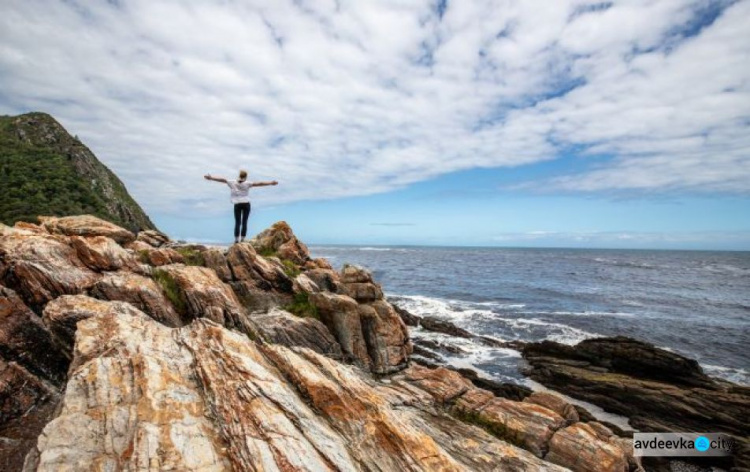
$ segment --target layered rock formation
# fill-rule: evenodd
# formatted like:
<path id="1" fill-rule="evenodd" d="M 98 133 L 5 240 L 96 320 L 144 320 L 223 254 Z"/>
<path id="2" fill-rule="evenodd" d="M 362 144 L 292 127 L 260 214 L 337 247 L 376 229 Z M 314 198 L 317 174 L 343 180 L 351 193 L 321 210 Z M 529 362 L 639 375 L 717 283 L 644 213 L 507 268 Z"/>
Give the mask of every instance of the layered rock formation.
<path id="1" fill-rule="evenodd" d="M 601 424 L 579 415 L 580 411 L 554 394 L 512 390 L 444 368 L 429 368 L 408 362 L 412 349 L 406 325 L 367 270 L 347 265 L 338 273 L 324 260 L 314 260 L 285 223 L 278 223 L 250 243 L 237 244 L 226 250 L 173 243 L 160 233 L 134 234 L 92 217 L 44 218 L 42 224 L 0 228 L 0 429 L 0 469 L 23 470 L 405 470 L 632 471 L 640 467 L 631 455 L 632 445 Z M 592 349 L 594 358 L 610 357 L 609 366 L 620 366 L 615 354 L 601 346 Z M 664 362 L 655 356 L 637 369 L 657 371 Z M 697 373 L 691 381 L 691 388 L 708 388 Z M 451 330 L 448 325 L 426 322 L 436 330 Z"/>

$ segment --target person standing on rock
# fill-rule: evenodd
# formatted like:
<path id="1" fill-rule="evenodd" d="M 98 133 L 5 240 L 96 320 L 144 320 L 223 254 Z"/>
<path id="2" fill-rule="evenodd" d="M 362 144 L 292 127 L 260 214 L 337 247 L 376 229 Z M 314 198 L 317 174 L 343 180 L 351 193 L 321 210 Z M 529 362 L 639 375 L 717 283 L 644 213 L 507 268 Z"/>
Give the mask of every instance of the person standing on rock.
<path id="1" fill-rule="evenodd" d="M 219 177 L 214 177 L 209 174 L 204 175 L 204 179 L 224 183 L 229 186 L 231 194 L 231 200 L 234 205 L 234 214 L 235 220 L 234 233 L 235 243 L 244 241 L 247 231 L 247 222 L 251 209 L 249 197 L 249 190 L 251 187 L 270 186 L 278 185 L 278 181 L 262 182 L 251 182 L 247 181 L 247 172 L 241 169 L 238 180 L 229 180 Z"/>

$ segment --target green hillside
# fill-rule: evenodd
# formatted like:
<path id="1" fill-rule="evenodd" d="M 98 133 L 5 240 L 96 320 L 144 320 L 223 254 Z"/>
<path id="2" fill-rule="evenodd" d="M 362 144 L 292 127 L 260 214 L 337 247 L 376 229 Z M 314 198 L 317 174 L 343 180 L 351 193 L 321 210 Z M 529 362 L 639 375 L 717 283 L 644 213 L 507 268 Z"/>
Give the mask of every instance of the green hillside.
<path id="1" fill-rule="evenodd" d="M 0 221 L 10 226 L 17 221 L 37 222 L 37 215 L 61 216 L 83 214 L 92 214 L 133 230 L 154 229 L 153 223 L 129 194 L 120 179 L 98 160 L 91 151 L 76 138 L 71 136 L 53 117 L 43 113 L 30 113 L 13 117 L 0 115 Z"/>

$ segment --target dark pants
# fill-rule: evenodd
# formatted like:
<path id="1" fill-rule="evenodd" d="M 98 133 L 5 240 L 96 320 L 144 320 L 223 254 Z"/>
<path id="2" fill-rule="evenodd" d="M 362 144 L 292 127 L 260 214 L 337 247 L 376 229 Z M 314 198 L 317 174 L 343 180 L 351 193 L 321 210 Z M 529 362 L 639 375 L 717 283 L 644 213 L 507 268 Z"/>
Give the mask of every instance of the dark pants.
<path id="1" fill-rule="evenodd" d="M 249 202 L 247 203 L 239 203 L 234 205 L 234 215 L 235 219 L 234 236 L 236 238 L 241 235 L 244 238 L 247 232 L 247 221 L 251 210 L 251 206 Z M 239 230 L 241 225 L 241 231 Z"/>

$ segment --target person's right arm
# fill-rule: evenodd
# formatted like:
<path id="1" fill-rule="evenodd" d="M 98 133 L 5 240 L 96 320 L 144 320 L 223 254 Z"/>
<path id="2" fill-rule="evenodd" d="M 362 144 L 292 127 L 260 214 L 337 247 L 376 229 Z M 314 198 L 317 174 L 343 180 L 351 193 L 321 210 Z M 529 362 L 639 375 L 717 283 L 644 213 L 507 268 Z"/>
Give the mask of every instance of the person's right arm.
<path id="1" fill-rule="evenodd" d="M 227 183 L 227 180 L 224 178 L 218 177 L 214 177 L 209 174 L 204 175 L 204 177 L 206 180 L 210 180 L 222 183 Z"/>

